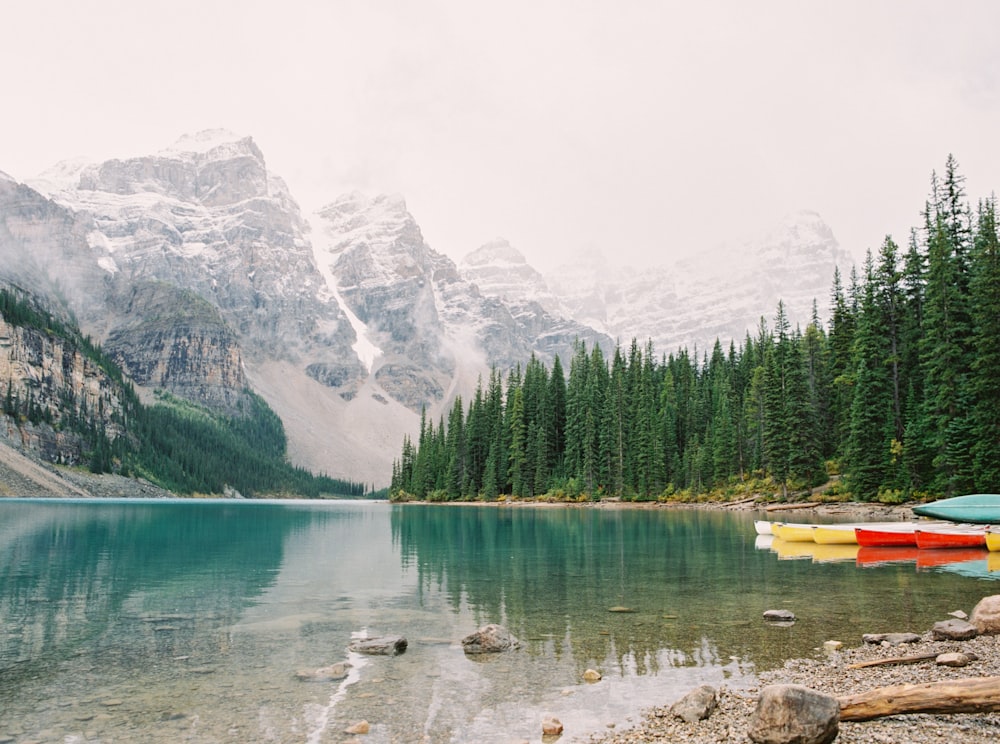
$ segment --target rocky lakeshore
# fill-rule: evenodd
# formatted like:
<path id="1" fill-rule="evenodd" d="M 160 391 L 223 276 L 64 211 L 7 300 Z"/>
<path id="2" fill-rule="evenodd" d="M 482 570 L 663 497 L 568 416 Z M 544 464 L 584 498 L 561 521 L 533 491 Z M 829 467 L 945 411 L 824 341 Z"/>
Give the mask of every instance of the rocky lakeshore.
<path id="1" fill-rule="evenodd" d="M 670 708 L 675 701 L 648 711 L 640 723 L 631 728 L 617 730 L 589 739 L 589 744 L 637 744 L 641 742 L 685 742 L 691 744 L 753 744 L 749 734 L 761 690 L 770 685 L 797 684 L 831 696 L 843 697 L 895 685 L 928 683 L 977 677 L 1000 677 L 1000 636 L 983 634 L 967 640 L 936 640 L 932 629 L 925 629 L 900 642 L 899 637 L 872 643 L 846 638 L 844 649 L 818 652 L 815 658 L 790 660 L 782 668 L 760 673 L 756 686 L 743 688 L 720 687 L 717 691 L 717 706 L 707 719 L 689 723 L 674 715 Z M 937 715 L 925 714 L 898 715 L 861 722 L 841 722 L 836 742 L 843 744 L 922 744 L 936 742 L 986 743 L 1000 741 L 1000 712 Z M 938 663 L 933 656 L 956 652 L 966 657 L 968 665 L 955 667 Z M 932 657 L 917 663 L 856 666 L 866 662 L 920 656 Z M 955 608 L 958 613 L 973 608 Z"/>

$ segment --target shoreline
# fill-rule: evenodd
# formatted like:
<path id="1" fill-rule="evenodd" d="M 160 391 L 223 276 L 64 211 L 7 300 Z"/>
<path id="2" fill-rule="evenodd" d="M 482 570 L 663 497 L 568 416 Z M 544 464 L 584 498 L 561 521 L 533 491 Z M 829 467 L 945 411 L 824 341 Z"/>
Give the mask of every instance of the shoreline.
<path id="1" fill-rule="evenodd" d="M 984 635 L 965 641 L 935 641 L 929 630 L 922 632 L 919 642 L 895 645 L 867 644 L 831 652 L 821 659 L 790 659 L 781 668 L 756 674 L 757 684 L 744 688 L 732 688 L 724 685 L 717 690 L 718 706 L 708 719 L 688 724 L 670 713 L 673 700 L 645 711 L 642 720 L 629 728 L 617 727 L 609 733 L 593 735 L 586 741 L 590 744 L 638 744 L 644 742 L 685 742 L 689 744 L 752 744 L 748 734 L 758 695 L 764 686 L 776 684 L 798 684 L 828 695 L 847 696 L 886 686 L 1000 676 L 1000 636 Z M 983 713 L 894 715 L 862 722 L 841 722 L 836 742 L 843 744 L 921 744 L 944 741 L 977 744 L 997 741 L 1000 736 L 1000 712 Z M 932 659 L 914 664 L 873 666 L 850 670 L 849 665 L 895 657 L 955 651 L 977 656 L 968 666 L 958 668 L 939 665 Z M 956 608 L 968 613 L 973 608 Z"/>

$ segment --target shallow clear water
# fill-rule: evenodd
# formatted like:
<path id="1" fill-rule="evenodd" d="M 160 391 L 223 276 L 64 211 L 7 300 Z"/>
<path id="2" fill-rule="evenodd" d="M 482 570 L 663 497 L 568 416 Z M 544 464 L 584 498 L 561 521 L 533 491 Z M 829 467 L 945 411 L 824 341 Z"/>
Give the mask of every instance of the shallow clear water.
<path id="1" fill-rule="evenodd" d="M 561 741 L 581 741 L 612 723 L 623 724 L 649 706 L 669 703 L 699 683 L 743 685 L 757 669 L 777 667 L 788 657 L 815 656 L 825 639 L 858 643 L 863 632 L 920 631 L 995 590 L 993 566 L 983 553 L 959 565 L 920 566 L 910 559 L 864 568 L 850 549 L 828 554 L 756 548 L 751 515 L 701 511 L 402 505 L 343 502 L 81 501 L 0 500 L 0 742 L 334 742 L 352 740 L 343 730 L 361 719 L 371 723 L 365 742 L 540 742 L 542 718 L 554 714 L 567 728 Z M 459 640 L 486 622 L 504 623 L 524 644 L 520 651 L 481 659 L 464 655 Z M 353 636 L 403 635 L 410 645 L 397 657 L 363 657 L 346 651 Z M 346 679 L 303 683 L 295 674 L 347 660 L 353 665 Z M 761 620 L 766 609 L 790 609 L 799 619 L 792 627 L 776 627 Z M 596 684 L 581 681 L 588 667 L 604 675 Z"/>

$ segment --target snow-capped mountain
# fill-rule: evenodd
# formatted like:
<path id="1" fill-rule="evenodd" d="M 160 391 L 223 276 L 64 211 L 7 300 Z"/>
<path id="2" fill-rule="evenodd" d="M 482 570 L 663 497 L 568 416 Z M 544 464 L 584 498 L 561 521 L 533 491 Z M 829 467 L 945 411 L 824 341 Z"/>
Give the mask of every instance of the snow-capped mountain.
<path id="1" fill-rule="evenodd" d="M 260 393 L 284 421 L 292 461 L 318 472 L 382 485 L 387 482 L 404 433 L 415 434 L 422 407 L 435 417 L 459 394 L 468 396 L 493 364 L 505 370 L 535 354 L 548 361 L 555 352 L 567 357 L 576 338 L 609 345 L 610 340 L 577 323 L 551 315 L 536 303 L 513 304 L 481 294 L 475 284 L 462 278 L 453 262 L 429 247 L 401 197 L 348 194 L 306 218 L 282 181 L 267 169 L 263 154 L 251 138 L 216 130 L 185 138 L 154 155 L 95 163 L 72 161 L 60 164 L 27 185 L 1 180 L 0 278 L 58 302 L 63 296 L 85 331 L 101 343 L 141 389 L 163 388 L 229 413 L 238 411 L 246 387 Z"/>
<path id="2" fill-rule="evenodd" d="M 573 264 L 561 267 L 546 278 L 530 267 L 521 255 L 503 241 L 495 241 L 472 253 L 461 263 L 463 275 L 476 282 L 484 293 L 518 303 L 534 299 L 557 313 L 609 335 L 624 345 L 634 338 L 641 343 L 651 339 L 657 352 L 670 353 L 680 348 L 701 352 L 709 351 L 718 338 L 726 349 L 731 341 L 741 344 L 747 332 L 755 334 L 762 317 L 770 328 L 780 299 L 791 322 L 805 325 L 811 319 L 814 299 L 821 318 L 825 318 L 835 267 L 847 272 L 851 258 L 839 246 L 831 230 L 817 213 L 804 211 L 792 214 L 762 236 L 670 264 L 636 269 L 611 265 L 599 251 L 583 252 Z"/>
<path id="3" fill-rule="evenodd" d="M 578 340 L 610 350 L 615 342 L 652 339 L 657 350 L 706 349 L 717 339 L 738 342 L 783 300 L 792 323 L 808 321 L 814 300 L 828 297 L 834 266 L 848 263 L 828 227 L 814 213 L 795 214 L 764 237 L 728 248 L 724 256 L 635 271 L 611 267 L 595 254 L 544 278 L 508 242 L 498 239 L 469 254 L 460 267 L 428 245 L 402 196 L 348 194 L 305 216 L 282 180 L 267 169 L 264 156 L 252 138 L 216 130 L 185 137 L 157 154 L 96 163 L 77 160 L 61 163 L 26 185 L 0 174 L 0 280 L 47 299 L 55 313 L 73 316 L 143 391 L 161 388 L 228 413 L 238 413 L 247 389 L 260 393 L 284 421 L 292 461 L 318 472 L 381 485 L 387 483 L 404 434 L 416 435 L 421 408 L 436 419 L 457 395 L 468 396 L 493 365 L 505 371 L 531 357 L 569 359 Z"/>

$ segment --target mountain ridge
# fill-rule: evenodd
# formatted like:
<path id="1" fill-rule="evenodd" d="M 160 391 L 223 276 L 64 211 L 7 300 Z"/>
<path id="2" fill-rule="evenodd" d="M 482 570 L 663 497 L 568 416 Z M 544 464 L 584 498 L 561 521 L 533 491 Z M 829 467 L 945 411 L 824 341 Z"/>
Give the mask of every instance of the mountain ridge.
<path id="1" fill-rule="evenodd" d="M 750 292 L 737 281 L 701 288 L 677 266 L 633 273 L 580 262 L 554 276 L 541 276 L 507 240 L 488 241 L 459 264 L 430 247 L 401 195 L 348 193 L 305 215 L 282 179 L 270 171 L 254 139 L 214 130 L 183 137 L 157 154 L 93 163 L 66 160 L 25 184 L 0 178 L 0 282 L 28 285 L 80 319 L 81 327 L 106 347 L 140 388 L 163 389 L 225 412 L 239 410 L 244 389 L 258 391 L 283 420 L 293 463 L 321 473 L 384 485 L 403 436 L 417 434 L 422 409 L 434 418 L 444 414 L 456 396 L 470 397 L 492 366 L 505 371 L 535 355 L 548 362 L 557 354 L 566 362 L 579 342 L 611 350 L 617 342 L 651 338 L 658 350 L 735 326 L 728 314 L 749 325 L 774 312 L 787 267 L 809 277 L 801 292 L 815 292 L 837 248 L 832 232 L 804 219 L 749 252 Z M 768 267 L 775 276 L 752 272 L 757 265 Z M 833 272 L 820 286 L 825 294 Z"/>

